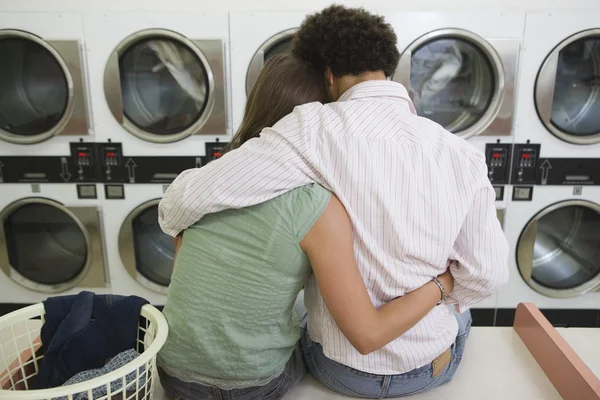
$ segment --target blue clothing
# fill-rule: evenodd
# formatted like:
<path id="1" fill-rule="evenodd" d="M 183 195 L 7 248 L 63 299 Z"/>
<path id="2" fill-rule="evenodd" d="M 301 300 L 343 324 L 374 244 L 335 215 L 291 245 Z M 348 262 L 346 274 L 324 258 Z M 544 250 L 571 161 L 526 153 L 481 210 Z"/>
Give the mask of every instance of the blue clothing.
<path id="1" fill-rule="evenodd" d="M 94 293 L 84 291 L 76 295 L 49 298 L 44 302 L 45 310 L 45 321 L 40 333 L 44 354 L 35 383 L 35 389 L 51 388 L 60 386 L 80 372 L 104 367 L 107 361 L 125 350 L 135 349 L 141 308 L 148 301 L 136 296 L 95 295 Z"/>
<path id="2" fill-rule="evenodd" d="M 79 373 L 68 380 L 63 386 L 71 385 L 84 382 L 105 375 L 122 367 L 135 360 L 139 355 L 136 350 L 131 349 L 120 353 L 114 357 L 103 367 L 98 369 L 88 370 Z M 126 375 L 126 392 L 134 392 L 139 388 L 143 388 L 146 382 L 145 366 L 139 367 L 138 374 L 135 370 Z M 95 399 L 107 396 L 107 385 L 102 385 L 92 389 L 92 398 Z M 110 383 L 111 393 L 119 393 L 122 389 L 123 382 L 121 378 Z M 87 391 L 73 395 L 73 400 L 89 400 Z M 53 399 L 54 400 L 68 400 L 66 396 Z"/>
<path id="3" fill-rule="evenodd" d="M 225 390 L 216 386 L 206 385 L 195 382 L 186 382 L 176 377 L 171 376 L 159 367 L 159 374 L 162 386 L 169 399 L 184 400 L 221 400 L 225 399 L 230 400 L 277 400 L 281 399 L 295 386 L 299 383 L 306 374 L 306 367 L 304 363 L 302 353 L 297 345 L 296 346 L 282 373 L 271 381 L 263 385 L 255 386 L 246 388 Z"/>
<path id="4" fill-rule="evenodd" d="M 309 336 L 306 327 L 306 317 L 303 325 L 304 329 L 300 341 L 300 346 L 303 352 L 304 359 L 311 374 L 319 381 L 336 392 L 353 397 L 368 398 L 391 398 L 407 396 L 417 394 L 449 382 L 454 375 L 462 359 L 466 342 L 472 322 L 471 313 L 468 311 L 462 314 L 454 313 L 458 321 L 459 329 L 455 343 L 451 347 L 451 361 L 438 376 L 433 377 L 433 363 L 399 375 L 376 375 L 359 371 L 329 359 L 325 356 L 321 345 L 312 341 Z"/>

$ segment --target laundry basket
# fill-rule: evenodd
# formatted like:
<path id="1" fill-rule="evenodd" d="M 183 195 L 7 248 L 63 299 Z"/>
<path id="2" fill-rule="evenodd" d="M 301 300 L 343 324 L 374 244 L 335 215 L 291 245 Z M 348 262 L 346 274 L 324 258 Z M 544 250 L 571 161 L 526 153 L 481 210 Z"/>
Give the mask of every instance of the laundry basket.
<path id="1" fill-rule="evenodd" d="M 129 363 L 118 369 L 97 378 L 73 385 L 41 390 L 29 390 L 38 371 L 43 355 L 40 337 L 40 331 L 44 322 L 45 308 L 41 303 L 14 312 L 0 318 L 0 400 L 48 400 L 52 399 L 75 400 L 86 396 L 90 400 L 105 400 L 109 399 L 138 400 L 152 399 L 157 377 L 156 364 L 157 353 L 165 343 L 168 332 L 168 325 L 162 313 L 150 305 L 146 305 L 142 308 L 138 330 L 136 345 L 139 356 Z"/>

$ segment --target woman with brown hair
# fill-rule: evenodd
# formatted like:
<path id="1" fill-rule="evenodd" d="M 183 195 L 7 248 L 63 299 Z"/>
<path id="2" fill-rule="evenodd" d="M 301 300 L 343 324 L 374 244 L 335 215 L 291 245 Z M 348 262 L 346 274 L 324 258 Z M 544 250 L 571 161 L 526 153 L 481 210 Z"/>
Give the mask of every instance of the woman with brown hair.
<path id="1" fill-rule="evenodd" d="M 276 198 L 255 206 L 208 215 L 184 232 L 178 252 L 164 313 L 169 323 L 169 337 L 159 356 L 160 376 L 165 391 L 173 399 L 279 399 L 304 376 L 306 369 L 296 343 L 300 336 L 299 318 L 294 311 L 295 300 L 305 284 L 318 289 L 331 315 L 351 344 L 362 354 L 373 352 L 410 329 L 437 304 L 442 296 L 439 284 L 449 293 L 453 285 L 453 278 L 447 273 L 422 287 L 377 309 L 373 305 L 357 267 L 353 249 L 352 226 L 344 208 L 337 198 L 321 186 L 314 184 L 293 190 Z M 271 126 L 301 104 L 327 101 L 323 76 L 311 65 L 290 54 L 281 54 L 270 59 L 262 71 L 247 101 L 243 123 L 229 146 L 236 148 L 257 137 L 264 128 Z"/>

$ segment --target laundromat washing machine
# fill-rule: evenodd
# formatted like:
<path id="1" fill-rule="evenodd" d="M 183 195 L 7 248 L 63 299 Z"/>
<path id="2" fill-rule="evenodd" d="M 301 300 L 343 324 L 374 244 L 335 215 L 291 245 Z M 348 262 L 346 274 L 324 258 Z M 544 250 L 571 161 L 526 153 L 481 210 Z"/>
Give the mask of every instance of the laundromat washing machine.
<path id="1" fill-rule="evenodd" d="M 97 184 L 24 184 L 0 184 L 1 195 L 0 200 L 0 268 L 0 304 L 30 304 L 40 302 L 51 296 L 77 293 L 82 290 L 88 290 L 100 293 L 111 293 L 105 256 L 101 215 L 101 203 L 97 196 Z"/>
<path id="2" fill-rule="evenodd" d="M 69 155 L 69 142 L 80 139 L 89 140 L 93 137 L 90 129 L 87 92 L 86 65 L 83 36 L 83 22 L 80 15 L 69 14 L 24 13 L 20 14 L 0 14 L 0 94 L 0 156 L 51 156 Z"/>
<path id="3" fill-rule="evenodd" d="M 396 31 L 401 58 L 393 80 L 402 83 L 407 88 L 419 115 L 431 119 L 453 133 L 466 139 L 483 152 L 486 144 L 495 142 L 512 143 L 513 116 L 515 109 L 514 95 L 520 45 L 526 15 L 516 12 L 505 13 L 457 12 L 453 13 L 402 13 L 392 14 L 387 18 Z"/>
<path id="4" fill-rule="evenodd" d="M 600 87 L 597 83 L 600 79 L 600 13 L 564 13 L 557 14 L 541 13 L 528 14 L 524 39 L 524 49 L 522 57 L 518 99 L 519 108 L 516 116 L 515 143 L 542 144 L 537 158 L 600 158 Z M 584 175 L 575 168 L 572 172 L 574 177 Z M 573 184 L 577 184 L 577 179 L 573 179 Z M 549 177 L 552 181 L 552 170 Z"/>
<path id="5" fill-rule="evenodd" d="M 597 316 L 593 313 L 578 313 L 574 310 L 597 310 L 600 306 L 600 186 L 579 187 L 575 186 L 545 186 L 525 187 L 515 186 L 515 196 L 526 196 L 523 192 L 532 197 L 530 201 L 520 200 L 511 202 L 506 218 L 506 232 L 510 243 L 509 272 L 509 282 L 501 288 L 498 298 L 498 309 L 506 309 L 514 318 L 514 310 L 520 302 L 531 302 L 541 309 L 565 309 L 564 314 L 572 314 L 571 322 L 572 326 L 597 326 Z M 556 321 L 549 317 L 550 322 L 554 323 L 569 316 L 558 313 Z M 572 320 L 576 317 L 582 320 Z"/>
<path id="6" fill-rule="evenodd" d="M 121 143 L 126 156 L 204 156 L 204 142 L 227 141 L 231 136 L 226 76 L 227 64 L 228 17 L 226 13 L 176 12 L 125 13 L 89 14 L 84 16 L 86 27 L 86 40 L 89 54 L 91 97 L 99 143 L 109 141 Z"/>
<path id="7" fill-rule="evenodd" d="M 81 290 L 109 293 L 110 289 L 105 261 L 101 220 L 101 203 L 97 196 L 95 175 L 88 166 L 78 165 L 77 152 L 83 154 L 82 159 L 92 156 L 88 142 L 94 138 L 89 110 L 83 23 L 81 15 L 52 13 L 13 13 L 0 15 L 0 147 L 0 304 L 3 312 L 12 305 L 37 303 L 50 296 L 75 293 Z"/>
<path id="8" fill-rule="evenodd" d="M 240 126 L 243 116 L 246 99 L 266 61 L 275 55 L 285 52 L 291 51 L 293 36 L 305 18 L 311 12 L 231 12 L 230 16 L 231 70 L 232 113 L 234 131 Z"/>
<path id="9" fill-rule="evenodd" d="M 506 230 L 511 242 L 510 282 L 500 291 L 498 317 L 506 313 L 505 323 L 510 325 L 517 303 L 525 301 L 533 302 L 545 312 L 551 323 L 570 326 L 597 326 L 600 301 L 600 85 L 600 13 L 533 13 L 527 15 L 518 98 L 519 110 L 516 116 L 512 176 L 513 192 L 506 219 Z"/>
<path id="10" fill-rule="evenodd" d="M 157 206 L 166 187 L 184 170 L 203 166 L 207 161 L 220 157 L 231 135 L 228 99 L 227 71 L 228 13 L 178 12 L 117 12 L 85 15 L 86 39 L 89 53 L 91 97 L 98 135 L 98 151 L 100 162 L 100 180 L 104 185 L 104 219 L 111 279 L 115 293 L 140 295 L 156 305 L 164 305 L 174 263 L 174 240 L 162 232 L 158 224 Z"/>
<path id="11" fill-rule="evenodd" d="M 164 305 L 175 260 L 175 247 L 173 238 L 163 233 L 158 223 L 158 205 L 165 189 L 162 185 L 150 184 L 141 184 L 137 185 L 105 185 L 107 197 L 104 204 L 104 224 L 106 235 L 107 256 L 110 267 L 110 273 L 114 293 L 125 295 L 137 295 L 145 298 L 155 305 Z"/>

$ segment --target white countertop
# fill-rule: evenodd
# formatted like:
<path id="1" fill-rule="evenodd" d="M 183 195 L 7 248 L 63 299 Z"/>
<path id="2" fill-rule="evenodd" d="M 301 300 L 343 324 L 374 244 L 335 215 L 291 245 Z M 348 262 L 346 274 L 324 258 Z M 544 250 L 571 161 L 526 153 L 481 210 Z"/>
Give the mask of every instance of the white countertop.
<path id="1" fill-rule="evenodd" d="M 505 328 L 473 327 L 466 346 L 464 358 L 452 382 L 422 394 L 409 397 L 416 400 L 442 400 L 463 399 L 494 400 L 517 399 L 540 400 L 561 400 L 561 397 L 533 358 L 512 327 Z M 574 328 L 562 328 L 557 330 L 596 374 L 600 376 L 600 329 Z M 350 399 L 350 397 L 335 394 L 308 376 L 286 396 L 284 400 L 317 400 Z M 161 389 L 157 388 L 155 399 L 166 399 Z"/>
<path id="2" fill-rule="evenodd" d="M 466 399 L 491 400 L 496 399 L 561 400 L 560 396 L 531 355 L 514 330 L 509 328 L 474 327 L 468 340 L 462 362 L 452 382 L 422 394 L 409 397 L 416 400 L 437 400 Z M 314 400 L 337 399 L 345 399 L 350 398 L 345 396 L 337 396 L 311 378 L 305 378 L 301 384 L 285 397 L 285 399 L 309 399 Z"/>
<path id="3" fill-rule="evenodd" d="M 463 360 L 452 382 L 422 394 L 409 397 L 418 400 L 446 400 L 461 399 L 495 400 L 516 399 L 539 400 L 561 400 L 561 397 L 533 358 L 512 327 L 473 327 L 467 343 Z M 600 377 L 600 329 L 588 328 L 558 328 L 557 330 L 593 372 Z M 317 382 L 312 377 L 308 376 L 286 396 L 284 400 L 316 400 L 349 399 L 350 397 L 338 395 Z M 158 384 L 154 398 L 158 400 L 168 399 Z"/>
<path id="4" fill-rule="evenodd" d="M 596 376 L 600 378 L 600 329 L 592 328 L 558 328 L 556 329 L 565 340 L 578 355 L 586 364 Z"/>

